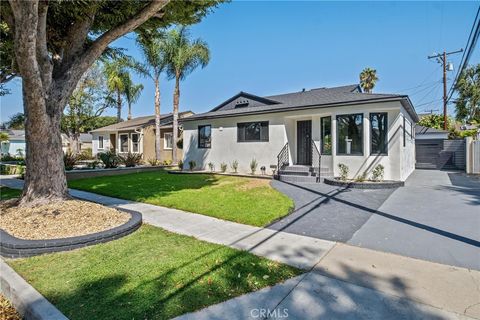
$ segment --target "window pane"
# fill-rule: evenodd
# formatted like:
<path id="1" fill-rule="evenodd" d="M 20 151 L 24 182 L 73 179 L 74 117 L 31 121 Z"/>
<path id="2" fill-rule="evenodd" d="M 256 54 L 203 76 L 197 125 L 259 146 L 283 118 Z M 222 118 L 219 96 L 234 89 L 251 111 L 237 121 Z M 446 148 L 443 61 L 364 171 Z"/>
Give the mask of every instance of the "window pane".
<path id="1" fill-rule="evenodd" d="M 128 136 L 126 135 L 120 135 L 120 151 L 123 152 L 128 152 Z"/>
<path id="2" fill-rule="evenodd" d="M 331 155 L 332 149 L 331 125 L 331 117 L 325 117 L 321 118 L 321 153 L 325 155 Z"/>
<path id="3" fill-rule="evenodd" d="M 132 140 L 132 152 L 139 152 L 139 135 L 137 134 L 132 134 L 131 138 Z"/>
<path id="4" fill-rule="evenodd" d="M 245 139 L 248 141 L 255 141 L 260 140 L 260 135 L 261 127 L 260 123 L 256 122 L 258 123 L 250 123 L 246 125 L 245 130 Z"/>
<path id="5" fill-rule="evenodd" d="M 239 142 L 246 142 L 265 141 L 269 141 L 269 125 L 268 120 L 264 122 L 260 122 L 238 123 L 237 126 L 237 137 Z"/>
<path id="6" fill-rule="evenodd" d="M 172 149 L 173 141 L 173 134 L 171 133 L 166 133 L 164 134 L 165 144 L 165 148 L 168 149 Z"/>
<path id="7" fill-rule="evenodd" d="M 337 116 L 337 154 L 342 154 L 363 155 L 363 114 L 352 114 L 350 115 L 345 115 Z"/>
<path id="8" fill-rule="evenodd" d="M 371 132 L 371 154 L 387 154 L 388 146 L 388 117 L 387 113 L 376 113 L 370 114 Z"/>
<path id="9" fill-rule="evenodd" d="M 211 127 L 210 125 L 207 125 L 203 126 L 199 126 L 199 130 L 198 128 L 199 134 L 198 133 L 199 138 L 199 148 L 210 148 L 211 146 Z"/>
<path id="10" fill-rule="evenodd" d="M 101 149 L 105 148 L 104 147 L 104 143 L 103 136 L 99 136 L 98 138 L 99 140 L 99 144 L 98 148 Z"/>

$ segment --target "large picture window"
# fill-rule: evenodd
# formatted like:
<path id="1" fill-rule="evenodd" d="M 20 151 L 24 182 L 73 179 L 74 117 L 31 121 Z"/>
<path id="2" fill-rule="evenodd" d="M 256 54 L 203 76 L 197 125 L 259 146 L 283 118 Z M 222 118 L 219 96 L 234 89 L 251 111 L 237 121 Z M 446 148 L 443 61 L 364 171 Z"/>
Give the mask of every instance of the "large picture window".
<path id="1" fill-rule="evenodd" d="M 120 152 L 125 153 L 129 152 L 128 151 L 128 134 L 122 134 L 119 136 L 120 140 Z"/>
<path id="2" fill-rule="evenodd" d="M 327 117 L 322 117 L 321 120 L 321 154 L 326 155 L 331 155 L 332 153 L 332 145 L 331 124 L 331 117 L 329 116 Z"/>
<path id="3" fill-rule="evenodd" d="M 265 122 L 259 122 L 237 123 L 237 142 L 250 142 L 269 141 L 269 124 L 266 120 Z"/>
<path id="4" fill-rule="evenodd" d="M 388 113 L 370 113 L 370 123 L 371 131 L 370 129 L 371 141 L 371 154 L 388 154 Z"/>
<path id="5" fill-rule="evenodd" d="M 211 146 L 211 125 L 204 125 L 198 127 L 198 147 L 201 148 L 210 148 Z"/>
<path id="6" fill-rule="evenodd" d="M 133 133 L 131 134 L 132 152 L 135 153 L 139 153 L 139 134 L 135 133 Z"/>
<path id="7" fill-rule="evenodd" d="M 349 114 L 347 115 L 339 115 L 336 117 L 337 121 L 337 155 L 363 155 L 363 114 Z"/>

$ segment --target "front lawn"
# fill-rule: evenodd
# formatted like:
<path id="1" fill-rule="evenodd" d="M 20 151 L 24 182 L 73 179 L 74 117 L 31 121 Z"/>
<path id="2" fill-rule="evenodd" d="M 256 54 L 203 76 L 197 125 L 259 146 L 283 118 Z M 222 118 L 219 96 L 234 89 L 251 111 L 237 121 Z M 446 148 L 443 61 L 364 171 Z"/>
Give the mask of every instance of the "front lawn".
<path id="1" fill-rule="evenodd" d="M 1 186 L 0 187 L 0 200 L 6 200 L 20 196 L 22 192 L 21 190 L 12 189 L 7 187 Z"/>
<path id="2" fill-rule="evenodd" d="M 70 181 L 69 187 L 92 192 L 104 195 L 169 207 L 216 217 L 222 219 L 257 226 L 264 226 L 288 214 L 294 206 L 293 200 L 271 187 L 268 180 L 205 174 L 169 174 L 164 171 L 149 172 L 92 178 Z"/>
<path id="3" fill-rule="evenodd" d="M 165 231 L 159 228 L 145 225 L 135 233 L 115 241 L 69 252 L 59 253 L 8 261 L 8 263 L 70 319 L 167 319 L 211 305 L 285 280 L 301 273 L 300 270 L 241 251 Z"/>

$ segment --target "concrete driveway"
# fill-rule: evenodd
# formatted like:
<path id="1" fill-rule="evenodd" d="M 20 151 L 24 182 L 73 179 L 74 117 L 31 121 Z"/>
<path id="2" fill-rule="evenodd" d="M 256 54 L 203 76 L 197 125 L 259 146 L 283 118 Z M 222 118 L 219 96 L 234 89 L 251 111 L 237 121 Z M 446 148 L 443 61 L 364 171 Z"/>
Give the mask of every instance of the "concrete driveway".
<path id="1" fill-rule="evenodd" d="M 408 179 L 405 186 L 394 191 L 382 190 L 347 190 L 322 184 L 296 185 L 274 181 L 273 186 L 293 198 L 296 203 L 296 209 L 294 213 L 273 224 L 268 228 L 330 240 L 339 241 L 358 246 L 446 264 L 480 270 L 480 181 L 466 176 L 462 173 L 431 170 L 416 170 Z"/>

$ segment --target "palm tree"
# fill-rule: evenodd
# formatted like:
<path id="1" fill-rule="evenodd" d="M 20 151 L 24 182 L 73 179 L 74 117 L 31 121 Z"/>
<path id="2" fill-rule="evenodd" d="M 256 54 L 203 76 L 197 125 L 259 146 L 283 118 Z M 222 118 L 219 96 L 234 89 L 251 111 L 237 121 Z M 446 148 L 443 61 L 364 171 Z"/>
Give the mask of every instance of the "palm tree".
<path id="1" fill-rule="evenodd" d="M 184 79 L 199 66 L 203 68 L 207 65 L 210 59 L 210 52 L 207 44 L 200 39 L 190 39 L 189 31 L 186 27 L 182 26 L 168 32 L 165 42 L 165 50 L 167 58 L 167 74 L 170 79 L 175 79 L 175 86 L 173 100 L 173 157 L 173 163 L 177 163 L 178 122 L 178 117 L 180 93 L 180 81 Z"/>
<path id="2" fill-rule="evenodd" d="M 360 84 L 363 90 L 367 93 L 372 93 L 373 88 L 375 87 L 376 83 L 378 80 L 378 78 L 376 74 L 376 70 L 371 68 L 367 67 L 360 74 Z"/>
<path id="3" fill-rule="evenodd" d="M 155 152 L 156 158 L 159 162 L 161 157 L 160 146 L 161 141 L 160 138 L 160 108 L 161 104 L 160 97 L 160 76 L 166 67 L 165 40 L 165 35 L 162 31 L 158 30 L 157 31 L 148 33 L 142 33 L 137 37 L 137 42 L 143 54 L 146 63 L 143 69 L 142 74 L 152 79 L 155 86 L 155 97 L 154 101 L 155 115 Z"/>
<path id="4" fill-rule="evenodd" d="M 125 98 L 128 105 L 128 115 L 127 119 L 130 120 L 132 119 L 131 108 L 132 104 L 137 102 L 144 87 L 142 84 L 134 84 L 134 83 L 130 81 L 130 82 L 126 84 L 125 88 L 124 93 Z"/>
<path id="5" fill-rule="evenodd" d="M 104 71 L 106 78 L 107 86 L 109 91 L 116 94 L 117 114 L 117 122 L 121 122 L 122 97 L 125 93 L 125 88 L 131 81 L 130 75 L 128 71 L 128 65 L 124 59 L 113 59 L 104 61 Z"/>

